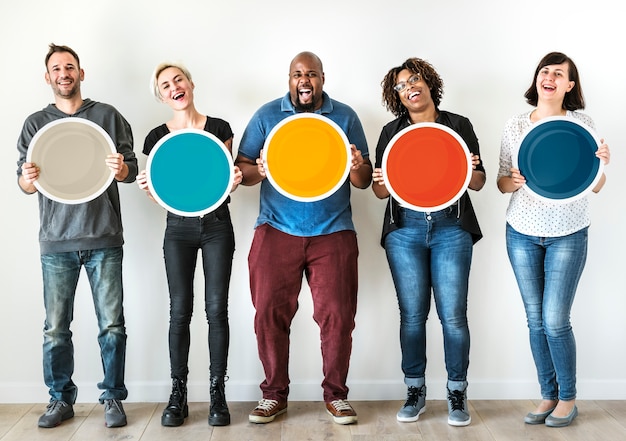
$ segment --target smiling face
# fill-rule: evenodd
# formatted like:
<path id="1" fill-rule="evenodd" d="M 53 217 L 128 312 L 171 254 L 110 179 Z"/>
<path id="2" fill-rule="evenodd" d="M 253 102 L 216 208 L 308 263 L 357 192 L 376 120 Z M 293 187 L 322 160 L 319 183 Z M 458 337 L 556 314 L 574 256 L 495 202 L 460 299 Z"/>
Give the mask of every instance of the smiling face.
<path id="1" fill-rule="evenodd" d="M 324 75 L 322 65 L 318 58 L 312 54 L 305 53 L 297 56 L 291 63 L 289 77 L 289 90 L 291 101 L 297 111 L 305 112 L 309 112 L 317 110 L 321 108 L 323 101 L 323 93 Z"/>
<path id="2" fill-rule="evenodd" d="M 70 52 L 55 52 L 50 57 L 47 64 L 47 71 L 45 75 L 46 82 L 52 87 L 55 96 L 65 99 L 71 99 L 80 95 L 80 84 L 84 77 L 84 71 L 79 67 L 78 62 Z"/>
<path id="3" fill-rule="evenodd" d="M 184 109 L 193 103 L 193 90 L 195 86 L 179 68 L 175 67 L 168 67 L 158 74 L 157 81 L 158 90 L 162 101 L 174 109 Z"/>
<path id="4" fill-rule="evenodd" d="M 402 104 L 411 114 L 418 113 L 423 113 L 427 111 L 434 111 L 435 107 L 428 84 L 423 79 L 420 74 L 416 74 L 407 69 L 403 69 L 398 73 L 397 78 L 396 86 L 402 85 L 406 86 L 401 90 L 397 92 Z"/>
<path id="5" fill-rule="evenodd" d="M 539 99 L 540 100 L 555 100 L 559 102 L 563 101 L 566 93 L 572 90 L 576 82 L 570 80 L 568 62 L 563 62 L 565 63 L 544 66 L 538 72 L 536 80 L 536 87 Z"/>

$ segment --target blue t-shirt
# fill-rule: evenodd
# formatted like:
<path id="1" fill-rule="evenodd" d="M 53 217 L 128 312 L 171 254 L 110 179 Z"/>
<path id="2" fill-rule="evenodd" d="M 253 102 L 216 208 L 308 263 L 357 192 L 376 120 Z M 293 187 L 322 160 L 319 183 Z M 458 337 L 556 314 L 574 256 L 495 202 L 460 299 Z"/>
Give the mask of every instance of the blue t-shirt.
<path id="1" fill-rule="evenodd" d="M 254 228 L 266 223 L 285 233 L 296 236 L 308 237 L 328 234 L 344 230 L 354 230 L 351 213 L 350 196 L 350 182 L 348 177 L 342 186 L 334 193 L 323 200 L 312 202 L 302 202 L 293 200 L 279 193 L 266 178 L 261 182 L 260 199 L 260 211 Z M 238 151 L 240 155 L 253 161 L 258 158 L 268 136 L 273 128 L 282 120 L 296 113 L 288 92 L 284 97 L 272 101 L 264 105 L 255 113 L 244 131 Z M 345 133 L 350 143 L 355 145 L 365 159 L 369 156 L 366 138 L 360 121 L 353 108 L 332 99 L 324 92 L 322 108 L 315 112 L 323 115 L 337 124 Z"/>

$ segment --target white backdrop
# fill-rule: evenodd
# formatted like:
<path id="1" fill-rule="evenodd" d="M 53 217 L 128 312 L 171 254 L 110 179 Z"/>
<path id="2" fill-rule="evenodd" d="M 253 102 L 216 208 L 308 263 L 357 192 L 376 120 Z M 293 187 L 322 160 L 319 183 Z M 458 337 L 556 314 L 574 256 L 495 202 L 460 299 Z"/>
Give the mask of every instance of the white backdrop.
<path id="1" fill-rule="evenodd" d="M 311 50 L 323 59 L 326 77 L 325 89 L 331 96 L 352 106 L 361 118 L 373 154 L 381 127 L 394 117 L 381 105 L 380 82 L 387 71 L 413 55 L 431 61 L 446 82 L 442 108 L 470 117 L 479 138 L 488 178 L 485 188 L 472 196 L 485 236 L 475 247 L 470 286 L 469 316 L 472 339 L 469 399 L 538 398 L 539 393 L 528 343 L 525 316 L 505 250 L 504 216 L 509 196 L 499 194 L 495 186 L 501 131 L 508 116 L 528 110 L 523 97 L 540 57 L 553 49 L 570 54 L 579 67 L 590 114 L 613 152 L 605 190 L 591 197 L 592 216 L 589 257 L 571 317 L 578 342 L 579 399 L 626 399 L 626 328 L 623 278 L 625 235 L 620 221 L 626 214 L 622 195 L 626 173 L 621 149 L 626 143 L 622 121 L 615 117 L 624 99 L 626 62 L 621 52 L 626 37 L 618 6 L 613 0 L 571 1 L 553 8 L 534 0 L 522 2 L 444 0 L 440 2 L 323 0 L 307 4 L 282 0 L 257 0 L 101 1 L 66 4 L 37 0 L 4 3 L 0 8 L 0 42 L 3 59 L 0 77 L 5 102 L 1 109 L 0 202 L 4 212 L 1 231 L 0 296 L 0 402 L 47 402 L 41 371 L 43 314 L 36 196 L 25 197 L 16 186 L 16 143 L 24 118 L 54 100 L 49 86 L 44 83 L 44 57 L 50 42 L 72 46 L 79 54 L 85 73 L 83 96 L 115 105 L 132 124 L 140 166 L 144 167 L 143 140 L 149 130 L 169 118 L 169 110 L 150 96 L 147 84 L 154 65 L 165 59 L 184 61 L 194 75 L 198 110 L 228 120 L 235 131 L 235 149 L 251 115 L 260 105 L 287 92 L 288 64 L 298 51 Z M 130 401 L 166 401 L 170 388 L 167 342 L 168 298 L 161 250 L 165 212 L 132 184 L 120 186 L 126 237 L 124 271 L 128 348 L 126 377 Z M 402 399 L 404 395 L 398 338 L 399 314 L 389 271 L 379 240 L 384 206 L 369 189 L 353 191 L 353 207 L 360 247 L 360 294 L 349 382 L 351 400 Z M 248 282 L 247 257 L 258 207 L 258 187 L 237 189 L 231 204 L 237 242 L 230 299 L 231 341 L 227 388 L 228 400 L 258 400 L 263 374 L 257 355 Z M 291 400 L 321 400 L 321 369 L 318 330 L 312 319 L 310 296 L 305 283 L 292 331 Z M 80 283 L 73 326 L 80 402 L 97 400 L 96 384 L 101 378 L 96 322 L 84 273 Z M 206 328 L 201 296 L 197 296 L 193 322 L 190 383 L 191 400 L 208 400 Z M 444 398 L 445 381 L 440 324 L 433 309 L 429 323 L 427 378 L 430 398 Z M 198 272 L 197 289 L 202 292 L 202 276 Z"/>

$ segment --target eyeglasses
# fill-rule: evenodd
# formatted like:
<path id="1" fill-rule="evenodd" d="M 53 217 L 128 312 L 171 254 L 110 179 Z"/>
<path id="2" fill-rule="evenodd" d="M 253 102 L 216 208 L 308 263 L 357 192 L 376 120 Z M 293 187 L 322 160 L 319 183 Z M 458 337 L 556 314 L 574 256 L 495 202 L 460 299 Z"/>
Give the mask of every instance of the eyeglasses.
<path id="1" fill-rule="evenodd" d="M 420 81 L 422 78 L 420 74 L 415 74 L 410 77 L 409 78 L 406 82 L 404 81 L 397 84 L 393 87 L 394 90 L 399 93 L 406 89 L 407 85 L 412 85 Z"/>

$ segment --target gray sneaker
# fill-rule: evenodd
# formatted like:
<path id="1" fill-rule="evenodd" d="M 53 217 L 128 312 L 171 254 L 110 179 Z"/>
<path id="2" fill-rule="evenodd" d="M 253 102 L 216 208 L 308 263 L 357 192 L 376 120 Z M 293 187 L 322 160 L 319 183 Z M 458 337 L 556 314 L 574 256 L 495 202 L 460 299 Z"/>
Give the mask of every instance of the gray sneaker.
<path id="1" fill-rule="evenodd" d="M 118 399 L 109 399 L 104 401 L 105 411 L 104 409 L 105 421 L 106 426 L 110 428 L 115 427 L 121 427 L 126 425 L 127 423 L 126 415 L 122 405 L 122 402 Z"/>
<path id="2" fill-rule="evenodd" d="M 428 388 L 424 385 L 420 387 L 412 386 L 408 387 L 407 395 L 407 399 L 402 408 L 397 412 L 397 421 L 402 422 L 414 422 L 418 420 L 419 416 L 426 410 L 425 405 L 426 389 Z"/>
<path id="3" fill-rule="evenodd" d="M 467 382 L 448 382 L 448 409 L 449 415 L 448 420 L 448 424 L 454 426 L 468 426 L 471 422 L 471 417 L 469 414 L 467 403 L 467 397 L 466 392 Z M 451 391 L 451 385 L 453 388 Z"/>
<path id="4" fill-rule="evenodd" d="M 38 426 L 44 428 L 52 428 L 61 424 L 61 422 L 74 417 L 73 406 L 63 401 L 57 400 L 53 400 L 48 405 L 44 414 L 38 419 Z"/>

